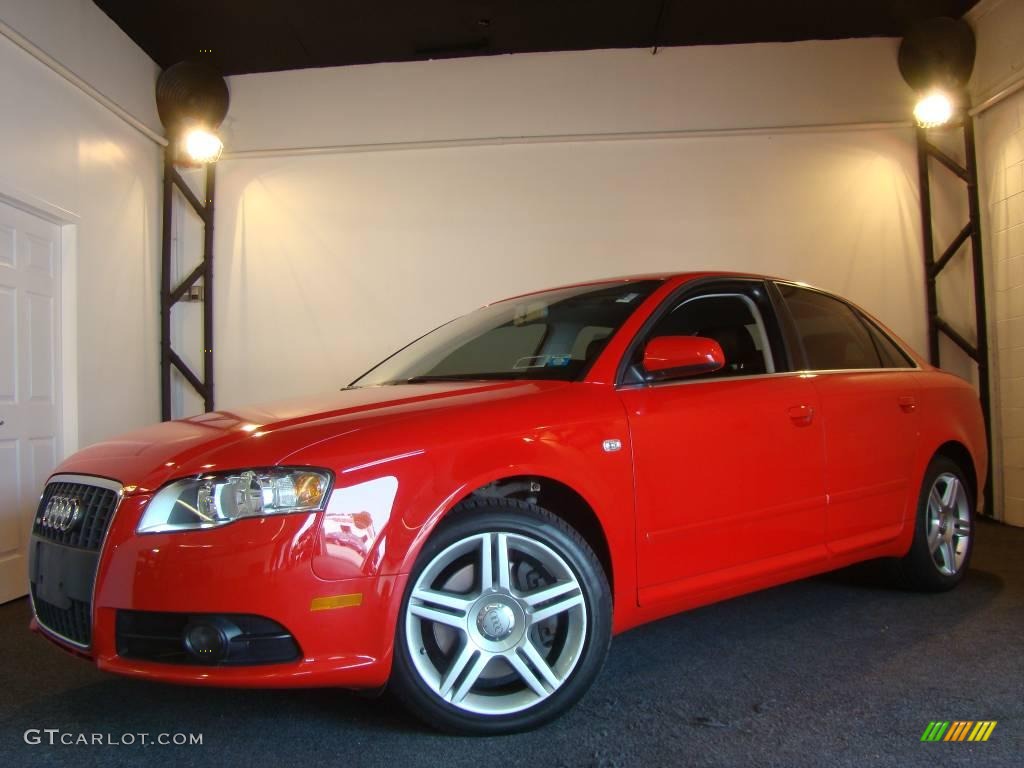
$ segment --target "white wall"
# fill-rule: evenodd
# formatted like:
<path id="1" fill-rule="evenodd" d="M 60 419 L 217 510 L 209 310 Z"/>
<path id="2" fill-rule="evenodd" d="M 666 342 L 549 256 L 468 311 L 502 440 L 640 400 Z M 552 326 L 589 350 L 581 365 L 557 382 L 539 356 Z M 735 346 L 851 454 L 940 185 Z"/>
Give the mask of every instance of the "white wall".
<path id="1" fill-rule="evenodd" d="M 226 406 L 258 398 L 285 396 L 343 385 L 387 353 L 434 326 L 489 301 L 540 287 L 617 274 L 704 267 L 770 272 L 827 286 L 857 299 L 918 345 L 923 339 L 922 291 L 913 145 L 905 130 L 858 133 L 516 146 L 358 154 L 225 163 L 218 179 L 217 275 L 219 403 Z"/>
<path id="2" fill-rule="evenodd" d="M 229 151 L 305 146 L 366 144 L 499 137 L 762 127 L 783 125 L 906 120 L 912 96 L 895 67 L 898 39 L 874 39 L 843 41 L 663 48 L 654 57 L 645 49 L 524 54 L 276 72 L 230 78 L 232 104 L 224 129 Z"/>
<path id="3" fill-rule="evenodd" d="M 162 134 L 154 97 L 155 80 L 160 68 L 90 0 L 0 0 L 0 19 L 153 130 Z"/>
<path id="4" fill-rule="evenodd" d="M 601 276 L 706 266 L 770 272 L 819 284 L 860 301 L 920 349 L 925 339 L 914 138 L 909 126 L 830 132 L 705 135 L 608 141 L 503 142 L 502 137 L 692 130 L 907 119 L 913 98 L 895 67 L 897 40 L 872 40 L 668 49 L 524 55 L 263 74 L 231 78 L 232 105 L 225 131 L 229 152 L 348 145 L 327 154 L 229 157 L 217 169 L 217 403 L 222 406 L 337 387 L 426 329 L 486 302 L 530 289 Z M 430 144 L 403 151 L 352 151 L 352 145 L 453 141 L 453 146 Z"/>
<path id="5" fill-rule="evenodd" d="M 1019 91 L 977 117 L 977 135 L 982 222 L 989 286 L 992 337 L 991 344 L 997 351 L 992 357 L 995 396 L 993 400 L 994 420 L 993 438 L 994 470 L 997 507 L 1007 522 L 1024 526 L 1024 89 Z M 979 52 L 971 88 L 974 103 L 979 103 L 1003 87 L 1024 77 L 1024 3 L 1012 0 L 984 0 L 968 15 L 978 39 Z"/>
<path id="6" fill-rule="evenodd" d="M 159 264 L 160 154 L 157 145 L 0 35 L 0 186 L 25 200 L 39 200 L 77 214 L 77 299 L 79 442 L 84 445 L 159 419 L 159 331 L 157 305 Z M 159 128 L 153 104 L 153 89 L 158 69 L 91 1 L 87 0 L 0 0 L 0 19 L 154 128 Z"/>

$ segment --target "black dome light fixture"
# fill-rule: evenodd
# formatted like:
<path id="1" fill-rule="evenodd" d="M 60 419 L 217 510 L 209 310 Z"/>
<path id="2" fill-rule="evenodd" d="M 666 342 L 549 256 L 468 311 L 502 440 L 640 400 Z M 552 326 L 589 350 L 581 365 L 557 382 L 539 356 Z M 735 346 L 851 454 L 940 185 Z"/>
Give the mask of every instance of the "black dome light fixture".
<path id="1" fill-rule="evenodd" d="M 226 115 L 229 107 L 229 92 L 224 78 L 210 65 L 197 61 L 183 61 L 164 70 L 159 77 L 156 86 L 156 99 L 159 116 L 167 132 L 170 143 L 168 148 L 173 154 L 176 162 L 206 164 L 218 161 L 224 145 L 216 132 Z"/>
<path id="2" fill-rule="evenodd" d="M 937 127 L 950 121 L 959 108 L 966 106 L 966 86 L 973 69 L 976 49 L 975 35 L 966 21 L 945 17 L 937 17 L 916 24 L 901 42 L 898 57 L 899 69 L 904 79 L 919 95 L 913 112 L 915 119 L 922 128 Z"/>

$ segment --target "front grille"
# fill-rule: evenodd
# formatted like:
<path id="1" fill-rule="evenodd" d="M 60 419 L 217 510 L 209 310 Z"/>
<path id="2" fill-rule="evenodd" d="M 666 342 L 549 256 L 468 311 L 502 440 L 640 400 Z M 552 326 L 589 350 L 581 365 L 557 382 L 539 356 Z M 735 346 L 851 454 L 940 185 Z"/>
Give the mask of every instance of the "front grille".
<path id="1" fill-rule="evenodd" d="M 48 630 L 79 645 L 88 647 L 91 643 L 91 604 L 71 599 L 68 608 L 63 609 L 40 599 L 36 595 L 36 591 L 33 585 L 32 591 L 33 603 L 37 620 Z"/>
<path id="2" fill-rule="evenodd" d="M 117 504 L 119 496 L 117 492 L 106 487 L 75 482 L 56 481 L 47 485 L 45 489 L 37 511 L 33 528 L 33 534 L 43 539 L 67 546 L 95 551 L 99 550 Z M 80 505 L 82 517 L 78 525 L 68 531 L 63 532 L 54 528 L 42 526 L 42 517 L 47 505 L 54 496 L 59 496 L 77 499 Z"/>
<path id="3" fill-rule="evenodd" d="M 113 518 L 120 499 L 120 486 L 112 481 L 75 475 L 58 476 L 45 487 L 35 518 L 30 563 L 31 596 L 36 619 L 43 628 L 52 634 L 85 648 L 91 646 L 92 597 L 102 543 Z M 78 501 L 79 520 L 67 532 L 41 522 L 47 506 L 57 496 Z"/>

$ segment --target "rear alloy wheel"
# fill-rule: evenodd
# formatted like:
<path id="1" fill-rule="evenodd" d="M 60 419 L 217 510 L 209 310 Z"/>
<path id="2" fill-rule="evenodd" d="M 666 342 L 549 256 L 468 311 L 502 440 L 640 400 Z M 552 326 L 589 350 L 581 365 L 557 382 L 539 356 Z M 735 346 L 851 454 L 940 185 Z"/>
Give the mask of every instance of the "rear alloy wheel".
<path id="1" fill-rule="evenodd" d="M 948 576 L 956 575 L 961 570 L 970 547 L 971 529 L 970 507 L 962 481 L 953 473 L 943 472 L 933 481 L 927 504 L 927 539 L 933 562 L 941 574 Z"/>
<path id="2" fill-rule="evenodd" d="M 951 589 L 962 579 L 967 569 L 972 548 L 974 498 L 963 472 L 957 464 L 943 456 L 936 456 L 926 471 L 918 506 L 914 540 L 910 552 L 901 560 L 902 571 L 911 586 L 926 591 L 941 591 Z"/>
<path id="3" fill-rule="evenodd" d="M 425 546 L 411 577 L 399 619 L 392 687 L 414 712 L 431 725 L 454 732 L 488 734 L 512 732 L 538 726 L 564 712 L 586 691 L 602 665 L 610 639 L 610 596 L 602 568 L 584 540 L 562 520 L 533 505 L 515 500 L 486 498 L 467 501 Z"/>

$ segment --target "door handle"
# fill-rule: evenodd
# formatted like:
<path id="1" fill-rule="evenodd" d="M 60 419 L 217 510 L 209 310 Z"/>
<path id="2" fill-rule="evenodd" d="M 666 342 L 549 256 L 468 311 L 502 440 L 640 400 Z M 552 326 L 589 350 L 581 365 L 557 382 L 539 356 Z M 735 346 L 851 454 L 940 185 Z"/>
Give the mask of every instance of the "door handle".
<path id="1" fill-rule="evenodd" d="M 899 396 L 898 401 L 899 407 L 905 412 L 910 413 L 916 410 L 917 404 L 917 399 L 913 396 Z"/>
<path id="2" fill-rule="evenodd" d="M 789 417 L 796 426 L 809 426 L 813 420 L 814 410 L 812 407 L 805 405 L 799 405 L 788 408 Z"/>

